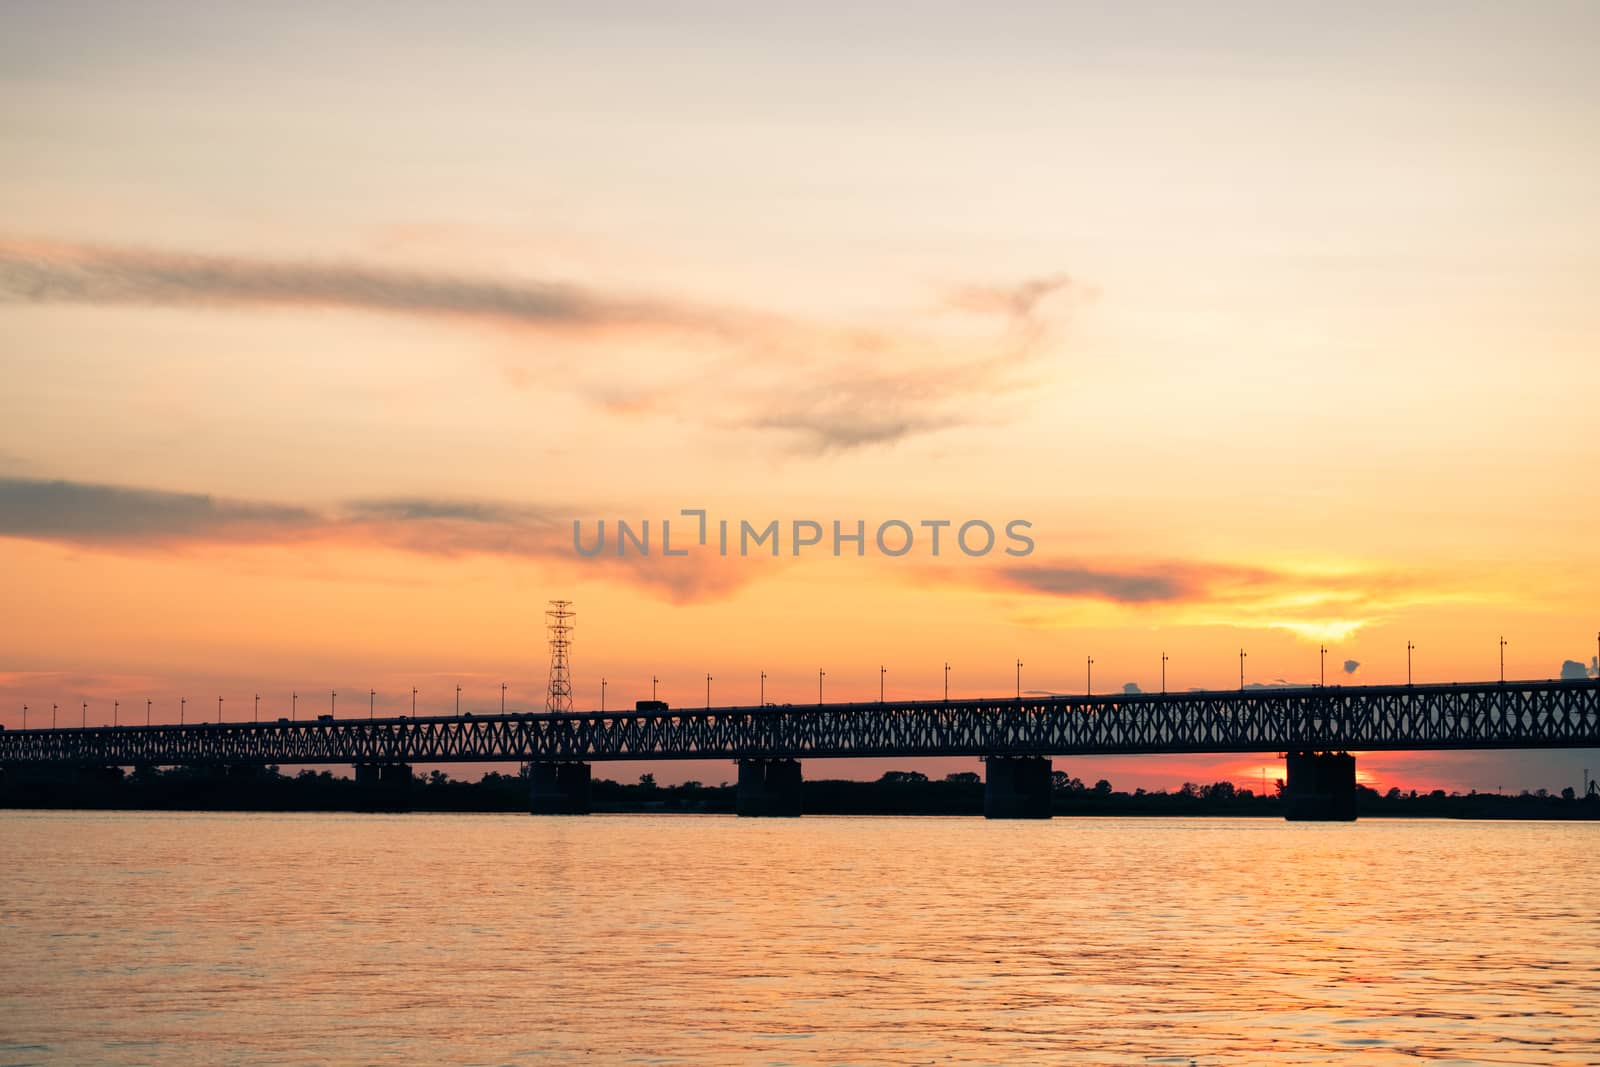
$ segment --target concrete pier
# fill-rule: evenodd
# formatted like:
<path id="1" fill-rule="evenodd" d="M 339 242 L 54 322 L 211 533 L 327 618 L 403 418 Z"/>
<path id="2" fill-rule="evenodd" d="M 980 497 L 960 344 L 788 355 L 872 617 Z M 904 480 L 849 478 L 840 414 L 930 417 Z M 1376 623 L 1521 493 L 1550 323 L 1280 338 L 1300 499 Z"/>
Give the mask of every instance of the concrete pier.
<path id="1" fill-rule="evenodd" d="M 781 759 L 769 760 L 746 759 L 738 761 L 739 772 L 736 799 L 736 812 L 739 816 L 760 817 L 797 817 L 802 811 L 801 793 L 802 775 L 800 761 Z"/>
<path id="2" fill-rule="evenodd" d="M 535 814 L 583 815 L 591 812 L 591 768 L 589 764 L 578 762 L 537 762 L 529 765 L 530 795 L 530 812 Z"/>
<path id="3" fill-rule="evenodd" d="M 1045 757 L 992 757 L 985 761 L 984 815 L 990 819 L 1047 819 L 1051 817 L 1052 760 Z"/>
<path id="4" fill-rule="evenodd" d="M 1355 758 L 1347 752 L 1289 752 L 1286 757 L 1287 771 L 1283 796 L 1285 818 L 1290 821 L 1352 821 L 1356 820 L 1355 799 Z"/>

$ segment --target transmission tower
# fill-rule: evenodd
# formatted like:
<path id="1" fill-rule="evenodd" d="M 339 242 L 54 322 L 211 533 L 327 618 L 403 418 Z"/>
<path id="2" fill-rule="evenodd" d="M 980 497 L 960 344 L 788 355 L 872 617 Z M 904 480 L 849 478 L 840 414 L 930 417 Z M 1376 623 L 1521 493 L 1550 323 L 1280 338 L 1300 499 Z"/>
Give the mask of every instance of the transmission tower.
<path id="1" fill-rule="evenodd" d="M 572 602 L 567 600 L 551 600 L 546 615 L 550 654 L 550 665 L 546 709 L 550 712 L 569 713 L 573 710 L 569 655 L 575 612 L 571 609 Z"/>

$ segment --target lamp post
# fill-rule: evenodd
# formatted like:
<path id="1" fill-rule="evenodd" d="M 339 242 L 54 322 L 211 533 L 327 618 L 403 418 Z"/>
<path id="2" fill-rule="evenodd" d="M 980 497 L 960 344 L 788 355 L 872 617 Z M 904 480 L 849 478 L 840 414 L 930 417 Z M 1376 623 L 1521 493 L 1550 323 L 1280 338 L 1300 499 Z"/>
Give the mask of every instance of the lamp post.
<path id="1" fill-rule="evenodd" d="M 81 728 L 86 729 L 87 701 L 82 701 L 82 715 Z"/>
<path id="2" fill-rule="evenodd" d="M 884 691 L 886 671 L 886 667 L 880 664 L 880 704 L 884 703 L 885 689 Z"/>
<path id="3" fill-rule="evenodd" d="M 180 698 L 180 726 L 184 725 L 185 719 L 186 697 Z"/>
<path id="4" fill-rule="evenodd" d="M 507 688 L 507 684 L 502 681 L 500 688 L 501 692 L 500 708 L 500 712 L 503 716 L 505 712 L 505 696 Z"/>
<path id="5" fill-rule="evenodd" d="M 1093 660 L 1092 655 L 1086 657 L 1086 695 L 1092 695 L 1092 672 Z"/>
<path id="6" fill-rule="evenodd" d="M 1164 651 L 1161 654 L 1161 690 L 1162 694 L 1166 694 L 1166 667 L 1169 657 Z"/>
<path id="7" fill-rule="evenodd" d="M 1502 685 L 1505 681 L 1505 668 L 1504 663 L 1505 653 L 1504 651 L 1507 644 L 1506 640 L 1502 635 L 1499 640 L 1500 678 Z"/>
<path id="8" fill-rule="evenodd" d="M 1319 669 L 1319 685 L 1325 687 L 1326 682 L 1325 679 L 1326 655 L 1328 650 L 1325 645 L 1319 645 L 1320 668 Z"/>
<path id="9" fill-rule="evenodd" d="M 28 704 L 23 704 L 23 728 L 25 732 L 27 730 Z"/>
<path id="10" fill-rule="evenodd" d="M 57 725 L 57 704 L 52 703 L 52 729 L 55 729 Z"/>
<path id="11" fill-rule="evenodd" d="M 1413 643 L 1408 640 L 1407 647 L 1407 686 L 1413 685 L 1413 673 L 1412 668 L 1413 652 L 1415 647 Z"/>
<path id="12" fill-rule="evenodd" d="M 823 702 L 823 680 L 825 676 L 825 673 L 823 669 L 819 668 L 818 676 L 819 678 L 819 707 Z"/>
<path id="13" fill-rule="evenodd" d="M 151 715 L 152 701 L 147 698 L 147 729 L 151 724 Z"/>
<path id="14" fill-rule="evenodd" d="M 711 685 L 713 677 L 710 673 L 706 673 L 706 707 L 708 710 L 711 706 Z"/>
<path id="15" fill-rule="evenodd" d="M 949 702 L 949 680 L 951 665 L 947 660 L 944 664 L 944 701 Z"/>
<path id="16" fill-rule="evenodd" d="M 218 717 L 217 722 L 220 724 L 223 720 L 223 697 L 219 695 L 218 700 Z"/>
<path id="17" fill-rule="evenodd" d="M 259 693 L 254 694 L 254 721 L 258 723 L 259 721 L 259 699 L 260 701 Z"/>
<path id="18" fill-rule="evenodd" d="M 606 706 L 606 692 L 607 680 L 602 676 L 601 683 L 600 710 L 604 713 Z"/>
<path id="19" fill-rule="evenodd" d="M 459 718 L 461 714 L 460 707 L 460 698 L 462 690 L 462 686 L 458 684 L 455 688 L 455 709 L 456 717 Z"/>
<path id="20" fill-rule="evenodd" d="M 413 686 L 411 692 L 412 699 L 411 704 L 411 715 L 413 719 L 416 717 L 416 700 L 418 693 L 417 687 Z"/>
<path id="21" fill-rule="evenodd" d="M 765 706 L 764 691 L 764 686 L 767 678 L 767 674 L 764 670 L 760 672 L 760 679 L 759 702 L 761 706 Z"/>
<path id="22" fill-rule="evenodd" d="M 375 690 L 369 690 L 369 721 L 372 721 L 375 717 Z"/>
<path id="23" fill-rule="evenodd" d="M 292 691 L 291 698 L 291 721 L 297 721 L 297 702 L 298 696 L 297 691 Z"/>
<path id="24" fill-rule="evenodd" d="M 657 700 L 658 687 L 659 679 L 656 675 L 652 675 L 652 700 L 653 702 Z"/>
<path id="25" fill-rule="evenodd" d="M 336 716 L 336 691 L 330 690 L 330 717 Z"/>
<path id="26" fill-rule="evenodd" d="M 113 725 L 115 729 L 119 724 L 119 701 L 115 700 L 114 701 Z"/>
<path id="27" fill-rule="evenodd" d="M 1247 654 L 1244 649 L 1240 649 L 1240 690 L 1243 691 L 1244 687 L 1244 667 L 1245 659 Z"/>
<path id="28" fill-rule="evenodd" d="M 1020 672 L 1024 664 L 1019 658 L 1016 662 L 1016 698 L 1020 703 Z"/>

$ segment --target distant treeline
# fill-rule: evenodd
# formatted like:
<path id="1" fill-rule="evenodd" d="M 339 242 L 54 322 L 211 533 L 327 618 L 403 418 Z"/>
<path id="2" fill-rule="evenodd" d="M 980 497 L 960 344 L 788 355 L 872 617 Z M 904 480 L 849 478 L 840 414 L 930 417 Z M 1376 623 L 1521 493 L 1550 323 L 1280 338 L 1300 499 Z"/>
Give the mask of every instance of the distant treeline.
<path id="1" fill-rule="evenodd" d="M 514 812 L 529 810 L 529 785 L 521 776 L 489 772 L 476 781 L 454 779 L 439 771 L 404 782 L 362 783 L 327 771 L 306 770 L 290 777 L 273 768 L 183 768 L 141 768 L 128 775 L 113 769 L 47 772 L 14 769 L 0 774 L 0 807 L 171 810 Z M 984 787 L 980 774 L 964 771 L 937 780 L 915 771 L 890 771 L 876 781 L 814 780 L 803 782 L 803 811 L 820 815 L 982 815 Z M 1278 790 L 1263 796 L 1225 781 L 1208 785 L 1187 783 L 1174 792 L 1119 791 L 1103 779 L 1089 786 L 1059 770 L 1053 776 L 1052 804 L 1055 815 L 1149 816 L 1200 815 L 1282 817 Z M 1377 791 L 1357 786 L 1357 810 L 1362 817 L 1401 816 L 1534 819 L 1600 819 L 1600 797 L 1577 798 L 1570 787 L 1555 795 L 1543 790 L 1518 794 Z M 595 812 L 662 812 L 733 813 L 737 787 L 692 782 L 665 787 L 647 773 L 631 784 L 597 778 L 592 784 L 592 807 Z"/>

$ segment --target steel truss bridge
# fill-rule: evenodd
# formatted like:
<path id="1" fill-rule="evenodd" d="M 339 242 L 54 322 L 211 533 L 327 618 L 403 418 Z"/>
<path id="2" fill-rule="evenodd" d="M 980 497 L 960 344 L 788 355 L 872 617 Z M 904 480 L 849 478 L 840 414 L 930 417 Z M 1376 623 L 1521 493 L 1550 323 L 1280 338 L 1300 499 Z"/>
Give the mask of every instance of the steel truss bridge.
<path id="1" fill-rule="evenodd" d="M 562 763 L 627 760 L 986 756 L 1054 756 L 1122 754 L 1600 747 L 1600 680 L 1392 686 L 1272 688 L 1177 693 L 637 710 L 420 717 L 354 718 L 0 731 L 0 768 L 45 765 L 102 766 L 385 764 L 488 762 Z"/>

